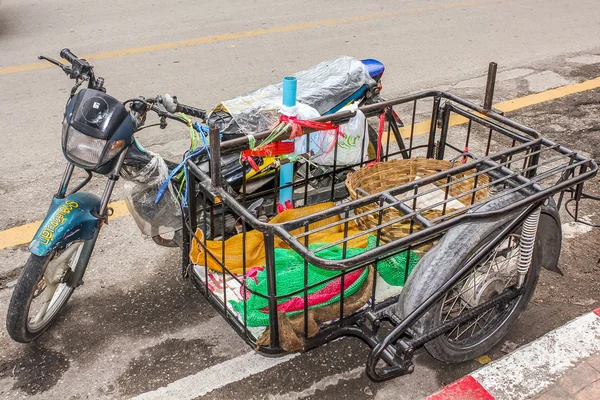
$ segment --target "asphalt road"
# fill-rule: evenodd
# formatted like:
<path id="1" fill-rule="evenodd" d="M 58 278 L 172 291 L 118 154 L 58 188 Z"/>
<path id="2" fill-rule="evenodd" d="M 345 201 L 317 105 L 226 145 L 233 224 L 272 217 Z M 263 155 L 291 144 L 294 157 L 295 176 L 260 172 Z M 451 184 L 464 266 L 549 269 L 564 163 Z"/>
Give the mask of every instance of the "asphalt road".
<path id="1" fill-rule="evenodd" d="M 387 97 L 429 88 L 446 88 L 473 99 L 481 99 L 484 73 L 489 60 L 499 62 L 501 75 L 496 98 L 501 101 L 600 76 L 600 7 L 596 0 L 477 0 L 473 1 L 441 0 L 380 1 L 375 4 L 353 1 L 234 1 L 201 6 L 198 1 L 52 1 L 2 0 L 0 7 L 0 189 L 0 231 L 42 219 L 65 164 L 60 149 L 60 121 L 70 82 L 58 69 L 36 63 L 38 53 L 56 57 L 64 46 L 92 61 L 111 95 L 121 98 L 170 92 L 185 102 L 208 108 L 221 100 L 264 85 L 333 56 L 344 54 L 362 58 L 377 58 L 385 63 L 384 92 Z M 123 398 L 154 390 L 188 376 L 197 376 L 186 385 L 213 398 L 317 397 L 342 398 L 419 398 L 477 367 L 476 361 L 454 366 L 440 364 L 424 353 L 418 353 L 415 374 L 379 386 L 367 380 L 361 370 L 368 350 L 356 340 L 344 339 L 283 362 L 240 382 L 226 384 L 245 364 L 262 365 L 260 361 L 244 358 L 249 349 L 188 283 L 179 278 L 179 252 L 157 247 L 139 233 L 131 217 L 122 217 L 105 226 L 83 287 L 77 291 L 55 328 L 34 345 L 24 346 L 11 342 L 4 330 L 0 328 L 0 396 L 32 398 Z M 590 255 L 589 259 L 566 259 L 567 283 L 549 275 L 543 279 L 527 322 L 520 321 L 509 339 L 520 345 L 546 332 L 600 300 L 598 285 L 585 271 L 599 250 L 595 239 L 582 244 L 576 239 L 587 232 L 567 225 L 570 233 L 565 246 Z M 556 124 L 568 131 L 595 123 L 591 113 L 554 123 L 546 117 L 577 106 L 566 100 L 559 110 L 548 104 L 523 114 L 514 114 L 534 127 L 544 127 L 560 137 Z M 4 319 L 12 284 L 27 256 L 25 245 L 0 250 L 0 320 Z M 176 158 L 189 145 L 185 130 L 171 127 L 165 131 L 145 131 L 139 138 L 148 149 Z M 569 136 L 570 144 L 590 153 L 589 142 Z M 587 94 L 582 102 L 597 103 L 597 91 Z M 100 179 L 92 188 L 99 191 L 104 183 Z M 116 189 L 114 200 L 122 198 L 122 189 Z M 502 355 L 498 347 L 489 357 Z"/>

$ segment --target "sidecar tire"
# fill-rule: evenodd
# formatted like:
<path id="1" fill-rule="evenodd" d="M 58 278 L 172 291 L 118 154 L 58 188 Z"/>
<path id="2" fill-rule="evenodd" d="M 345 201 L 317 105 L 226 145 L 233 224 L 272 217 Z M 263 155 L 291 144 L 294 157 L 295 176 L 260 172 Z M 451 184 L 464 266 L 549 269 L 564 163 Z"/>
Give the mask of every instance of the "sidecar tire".
<path id="1" fill-rule="evenodd" d="M 409 277 L 397 303 L 396 312 L 401 318 L 405 318 L 454 275 L 475 252 L 495 237 L 509 219 L 505 217 L 490 223 L 469 223 L 457 226 L 449 231 L 434 248 L 425 254 Z M 457 363 L 471 360 L 487 352 L 505 336 L 516 322 L 521 314 L 526 308 L 535 290 L 542 264 L 542 246 L 547 243 L 544 232 L 538 230 L 532 262 L 525 284 L 525 292 L 511 303 L 512 309 L 509 313 L 491 333 L 475 344 L 463 346 L 449 342 L 444 335 L 440 336 L 425 344 L 425 348 L 435 358 L 446 363 Z M 412 328 L 416 332 L 420 334 L 430 331 L 440 324 L 439 320 L 442 310 L 442 300 L 420 318 Z"/>
<path id="2" fill-rule="evenodd" d="M 55 314 L 39 328 L 34 331 L 30 330 L 28 322 L 29 311 L 36 286 L 41 279 L 47 265 L 53 257 L 53 254 L 42 256 L 31 254 L 25 264 L 14 288 L 7 312 L 6 326 L 9 336 L 14 340 L 21 343 L 28 343 L 33 341 L 41 335 L 53 324 L 72 294 L 75 288 L 69 286 L 65 295 Z"/>

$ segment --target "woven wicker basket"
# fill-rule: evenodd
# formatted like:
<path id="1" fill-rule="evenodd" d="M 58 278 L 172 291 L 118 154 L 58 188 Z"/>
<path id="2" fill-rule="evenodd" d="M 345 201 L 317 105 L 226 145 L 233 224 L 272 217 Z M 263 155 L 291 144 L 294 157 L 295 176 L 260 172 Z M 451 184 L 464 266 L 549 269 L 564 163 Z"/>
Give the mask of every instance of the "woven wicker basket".
<path id="1" fill-rule="evenodd" d="M 363 196 L 359 189 L 369 194 L 375 194 L 414 181 L 416 177 L 422 178 L 452 168 L 451 161 L 420 158 L 397 159 L 362 168 L 348 175 L 346 179 L 346 185 L 353 200 Z M 448 194 L 467 206 L 472 204 L 473 192 L 468 191 L 474 189 L 475 177 L 451 185 Z M 402 221 L 387 226 L 381 230 L 381 239 L 386 243 L 409 235 L 411 230 L 411 219 L 407 218 Z M 363 230 L 379 226 L 379 212 L 372 212 L 356 219 L 358 226 Z M 382 217 L 382 224 L 400 218 L 403 214 L 395 208 L 391 207 L 384 210 Z M 356 214 L 366 213 L 379 207 L 379 203 L 375 202 L 355 209 Z M 428 210 L 421 213 L 425 218 L 432 220 L 442 216 L 442 210 Z M 483 201 L 488 195 L 487 186 L 475 192 L 475 202 Z M 462 173 L 453 174 L 450 182 L 454 182 L 475 172 L 473 169 Z M 489 176 L 482 174 L 477 177 L 477 187 L 483 186 L 489 183 Z M 423 252 L 431 248 L 433 244 L 429 243 L 414 250 L 421 256 Z M 447 177 L 433 183 L 437 186 L 447 184 Z M 420 228 L 419 224 L 413 223 L 413 232 Z M 458 210 L 447 207 L 445 214 Z M 463 196 L 459 197 L 464 192 L 469 192 Z"/>

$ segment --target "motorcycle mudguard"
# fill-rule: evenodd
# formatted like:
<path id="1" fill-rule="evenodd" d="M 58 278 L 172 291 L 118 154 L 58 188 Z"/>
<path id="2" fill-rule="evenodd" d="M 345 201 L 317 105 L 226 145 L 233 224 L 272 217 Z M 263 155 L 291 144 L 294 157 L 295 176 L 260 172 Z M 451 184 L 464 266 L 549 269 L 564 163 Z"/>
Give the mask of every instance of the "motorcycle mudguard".
<path id="1" fill-rule="evenodd" d="M 44 256 L 56 249 L 64 246 L 71 242 L 78 240 L 90 240 L 94 235 L 95 230 L 99 228 L 100 219 L 94 215 L 100 204 L 100 198 L 94 194 L 86 193 L 75 193 L 62 199 L 54 197 L 46 217 L 39 228 L 29 246 L 30 253 L 40 256 Z"/>
<path id="2" fill-rule="evenodd" d="M 563 275 L 563 273 L 558 266 L 562 240 L 562 229 L 559 211 L 553 198 L 549 198 L 546 203 L 542 206 L 542 211 L 539 222 L 538 231 L 545 232 L 544 238 L 545 242 L 543 245 L 544 251 L 542 255 L 542 264 L 545 269 Z"/>

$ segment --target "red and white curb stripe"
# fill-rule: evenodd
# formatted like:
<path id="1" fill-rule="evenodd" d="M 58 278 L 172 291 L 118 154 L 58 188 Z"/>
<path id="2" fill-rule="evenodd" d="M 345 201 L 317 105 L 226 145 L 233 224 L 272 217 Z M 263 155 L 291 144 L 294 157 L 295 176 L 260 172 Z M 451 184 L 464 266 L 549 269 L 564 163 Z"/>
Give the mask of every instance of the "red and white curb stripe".
<path id="1" fill-rule="evenodd" d="M 567 370 L 577 365 L 578 361 L 595 354 L 600 353 L 600 308 L 578 318 L 530 343 L 510 354 L 498 360 L 491 363 L 447 386 L 428 398 L 428 400 L 452 399 L 457 400 L 486 400 L 490 399 L 505 400 L 527 399 L 539 393 L 553 383 Z"/>

